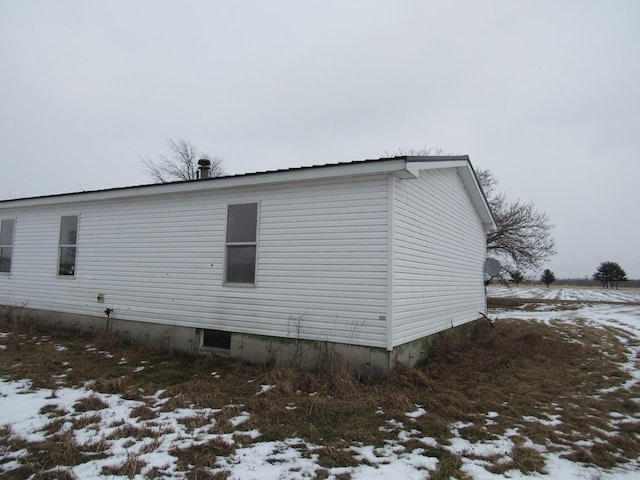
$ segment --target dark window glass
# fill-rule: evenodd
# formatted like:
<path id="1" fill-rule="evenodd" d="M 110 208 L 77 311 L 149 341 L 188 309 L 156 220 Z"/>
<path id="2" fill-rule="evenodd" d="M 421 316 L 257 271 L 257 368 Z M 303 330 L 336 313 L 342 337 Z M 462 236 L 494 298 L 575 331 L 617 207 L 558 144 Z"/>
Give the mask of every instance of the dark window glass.
<path id="1" fill-rule="evenodd" d="M 64 216 L 61 218 L 60 241 L 60 245 L 75 245 L 77 240 L 77 234 L 78 216 Z"/>
<path id="2" fill-rule="evenodd" d="M 256 272 L 257 228 L 258 203 L 229 205 L 227 219 L 226 252 L 226 263 L 225 282 L 254 284 Z"/>
<path id="3" fill-rule="evenodd" d="M 58 275 L 65 276 L 71 276 L 75 275 L 75 265 L 76 261 L 78 221 L 78 216 L 62 216 L 61 219 L 60 236 L 59 251 L 59 264 Z"/>
<path id="4" fill-rule="evenodd" d="M 0 247 L 0 272 L 11 272 L 12 247 Z"/>
<path id="5" fill-rule="evenodd" d="M 257 203 L 250 204 L 228 205 L 227 240 L 228 243 L 247 242 L 256 242 L 257 216 Z"/>
<path id="6" fill-rule="evenodd" d="M 226 278 L 227 282 L 238 283 L 255 283 L 255 277 L 256 251 L 256 245 L 251 246 L 227 246 L 227 274 Z"/>
<path id="7" fill-rule="evenodd" d="M 11 271 L 11 267 L 15 221 L 14 219 L 5 219 L 0 222 L 0 272 L 7 273 Z"/>
<path id="8" fill-rule="evenodd" d="M 60 247 L 59 275 L 75 275 L 75 267 L 76 251 L 76 247 Z"/>
<path id="9" fill-rule="evenodd" d="M 1 221 L 0 228 L 0 246 L 11 246 L 13 243 L 15 219 L 6 219 Z"/>

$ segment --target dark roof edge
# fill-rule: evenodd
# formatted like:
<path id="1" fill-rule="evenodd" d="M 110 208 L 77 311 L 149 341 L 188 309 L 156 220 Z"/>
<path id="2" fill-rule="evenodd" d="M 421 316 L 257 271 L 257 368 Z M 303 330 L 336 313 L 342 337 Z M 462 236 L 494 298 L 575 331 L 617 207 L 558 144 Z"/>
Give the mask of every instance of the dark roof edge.
<path id="1" fill-rule="evenodd" d="M 452 160 L 469 160 L 468 155 L 462 156 L 404 156 L 384 157 L 376 159 L 370 159 L 305 166 L 287 168 L 281 169 L 260 171 L 222 176 L 196 180 L 185 180 L 163 183 L 155 183 L 91 190 L 71 192 L 6 199 L 0 200 L 0 204 L 19 201 L 53 198 L 69 197 L 77 195 L 82 195 L 109 192 L 114 192 L 138 189 L 160 189 L 170 185 L 188 184 L 195 182 L 212 182 L 219 181 L 223 179 L 251 177 L 265 175 L 271 175 L 279 173 L 347 166 L 357 164 L 373 163 L 396 160 L 404 160 L 408 162 L 419 162 L 432 161 L 434 162 Z"/>
<path id="2" fill-rule="evenodd" d="M 402 158 L 409 162 L 422 162 L 429 161 L 433 162 L 444 161 L 455 161 L 457 160 L 470 161 L 469 155 L 454 155 L 450 156 L 411 156 L 393 157 L 397 159 Z"/>

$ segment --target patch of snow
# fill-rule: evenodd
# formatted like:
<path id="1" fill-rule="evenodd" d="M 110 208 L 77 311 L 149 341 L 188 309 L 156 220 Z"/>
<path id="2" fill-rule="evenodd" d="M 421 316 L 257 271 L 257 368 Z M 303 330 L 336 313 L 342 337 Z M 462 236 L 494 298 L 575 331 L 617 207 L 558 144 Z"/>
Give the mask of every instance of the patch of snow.
<path id="1" fill-rule="evenodd" d="M 451 425 L 452 428 L 456 430 L 467 428 L 472 426 L 475 424 L 472 422 L 456 422 Z"/>
<path id="2" fill-rule="evenodd" d="M 497 440 L 493 440 L 485 442 L 479 442 L 473 443 L 465 439 L 458 437 L 450 438 L 450 445 L 444 447 L 452 453 L 460 455 L 469 455 L 481 457 L 490 457 L 496 455 L 506 455 L 512 451 L 514 444 L 509 438 L 504 437 Z"/>
<path id="3" fill-rule="evenodd" d="M 403 422 L 400 422 L 394 419 L 391 419 L 386 422 L 391 426 L 397 429 L 404 429 L 404 425 Z"/>
<path id="4" fill-rule="evenodd" d="M 562 415 L 552 415 L 554 416 L 545 415 L 550 419 L 542 419 L 537 417 L 531 416 L 522 416 L 522 420 L 529 422 L 535 423 L 539 423 L 546 426 L 558 426 L 564 423 L 560 420 Z"/>
<path id="5" fill-rule="evenodd" d="M 426 414 L 427 413 L 425 409 L 420 405 L 415 405 L 417 408 L 417 410 L 411 412 L 405 413 L 405 417 L 406 416 L 414 420 Z"/>
<path id="6" fill-rule="evenodd" d="M 249 420 L 250 416 L 249 412 L 242 412 L 241 415 L 229 419 L 229 423 L 234 427 L 237 427 L 248 420 Z"/>
<path id="7" fill-rule="evenodd" d="M 274 388 L 274 386 L 272 385 L 262 384 L 264 385 L 261 385 L 260 391 L 256 393 L 256 395 L 260 395 Z"/>

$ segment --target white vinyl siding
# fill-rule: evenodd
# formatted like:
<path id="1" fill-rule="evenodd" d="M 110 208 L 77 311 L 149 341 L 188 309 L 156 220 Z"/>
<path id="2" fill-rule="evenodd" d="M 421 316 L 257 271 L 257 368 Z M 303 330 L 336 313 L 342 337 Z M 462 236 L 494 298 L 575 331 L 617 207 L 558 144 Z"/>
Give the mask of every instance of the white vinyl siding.
<path id="1" fill-rule="evenodd" d="M 483 266 L 485 255 L 485 234 L 479 217 L 455 169 L 421 171 L 420 178 L 412 180 L 395 180 L 393 258 L 393 345 L 399 345 L 478 318 L 485 309 Z"/>
<path id="2" fill-rule="evenodd" d="M 20 228 L 16 230 L 11 282 L 6 276 L 0 279 L 0 303 L 39 309 L 103 316 L 105 307 L 113 308 L 111 316 L 117 318 L 253 334 L 310 339 L 384 347 L 386 328 L 387 224 L 387 175 L 307 181 L 278 185 L 210 190 L 96 201 L 75 201 L 72 196 L 66 204 L 18 208 L 6 213 L 20 217 Z M 259 203 L 256 279 L 255 289 L 224 283 L 227 205 Z M 77 251 L 75 282 L 56 281 L 61 216 L 74 215 L 82 211 L 80 247 Z M 104 303 L 97 303 L 98 294 L 104 294 Z"/>
<path id="3" fill-rule="evenodd" d="M 485 310 L 484 281 L 485 236 L 481 218 L 492 224 L 486 205 L 478 202 L 479 191 L 470 196 L 464 187 L 471 184 L 467 165 L 446 167 L 433 163 L 416 178 L 411 178 L 420 162 L 413 162 L 411 172 L 402 168 L 395 159 L 388 162 L 315 169 L 234 178 L 199 181 L 0 203 L 1 218 L 17 218 L 11 260 L 11 275 L 0 275 L 0 304 L 104 317 L 105 307 L 112 309 L 111 318 L 199 328 L 220 331 L 345 343 L 389 349 L 477 318 Z M 255 249 L 255 283 L 225 283 L 227 248 L 238 243 L 227 237 L 229 206 L 256 204 L 256 234 L 249 242 Z M 60 243 L 61 218 L 81 213 L 73 281 L 62 281 L 57 275 Z M 364 173 L 359 169 L 370 166 L 376 171 Z"/>
<path id="4" fill-rule="evenodd" d="M 287 329 L 289 337 L 297 334 L 295 323 L 299 317 L 302 337 L 346 343 L 384 347 L 386 331 L 386 274 L 387 190 L 386 175 L 375 180 L 343 182 L 330 182 L 296 188 L 296 197 L 294 202 L 284 197 L 262 202 L 260 216 L 259 269 L 258 278 L 259 290 L 267 293 L 262 299 L 267 308 L 277 308 L 284 303 L 289 303 Z"/>

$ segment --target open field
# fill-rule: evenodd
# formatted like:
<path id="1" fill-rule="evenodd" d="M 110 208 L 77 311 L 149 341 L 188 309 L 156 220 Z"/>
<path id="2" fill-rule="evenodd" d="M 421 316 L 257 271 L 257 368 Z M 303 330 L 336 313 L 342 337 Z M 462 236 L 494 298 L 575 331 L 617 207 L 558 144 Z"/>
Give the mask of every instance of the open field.
<path id="1" fill-rule="evenodd" d="M 135 346 L 125 346 L 106 334 L 103 338 L 78 338 L 62 332 L 39 332 L 27 325 L 0 324 L 0 471 L 5 479 L 95 478 L 289 479 L 359 479 L 382 478 L 435 479 L 563 478 L 636 479 L 640 470 L 640 306 L 631 303 L 595 304 L 572 298 L 575 302 L 539 303 L 493 300 L 493 326 L 484 321 L 470 338 L 443 335 L 425 367 L 399 370 L 385 381 L 355 380 L 340 370 L 311 374 L 287 368 L 245 366 L 219 357 L 166 356 Z"/>
<path id="2" fill-rule="evenodd" d="M 503 298 L 507 297 L 512 298 L 523 298 L 549 300 L 570 300 L 582 302 L 611 302 L 640 303 L 640 289 L 632 288 L 627 289 L 623 288 L 617 290 L 586 287 L 581 288 L 577 287 L 572 287 L 550 286 L 548 289 L 543 286 L 523 286 L 517 287 L 495 286 L 493 285 L 488 287 L 487 293 L 489 297 Z"/>

